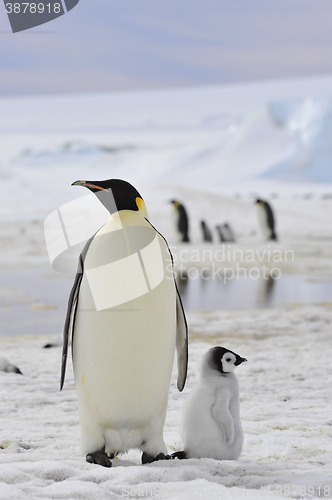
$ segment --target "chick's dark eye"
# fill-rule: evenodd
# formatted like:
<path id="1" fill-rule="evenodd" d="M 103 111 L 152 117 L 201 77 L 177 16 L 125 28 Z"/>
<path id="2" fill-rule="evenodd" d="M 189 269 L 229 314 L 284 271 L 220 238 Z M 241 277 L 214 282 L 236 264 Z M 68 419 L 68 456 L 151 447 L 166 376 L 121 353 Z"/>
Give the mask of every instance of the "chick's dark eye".
<path id="1" fill-rule="evenodd" d="M 227 358 L 226 361 L 229 362 L 231 361 L 231 358 Z"/>

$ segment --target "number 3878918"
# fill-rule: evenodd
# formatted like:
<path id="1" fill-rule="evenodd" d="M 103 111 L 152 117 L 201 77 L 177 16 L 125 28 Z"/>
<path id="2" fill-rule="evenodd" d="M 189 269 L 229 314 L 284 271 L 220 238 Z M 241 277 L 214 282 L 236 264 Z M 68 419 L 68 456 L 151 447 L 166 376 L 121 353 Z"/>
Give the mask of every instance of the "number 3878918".
<path id="1" fill-rule="evenodd" d="M 53 12 L 57 14 L 61 12 L 61 3 L 56 3 L 52 4 L 50 3 L 45 5 L 42 3 L 5 3 L 7 14 L 16 13 L 24 13 L 22 14 L 29 13 L 33 14 L 35 13 L 39 13 L 41 14 L 45 12 L 49 13 Z"/>

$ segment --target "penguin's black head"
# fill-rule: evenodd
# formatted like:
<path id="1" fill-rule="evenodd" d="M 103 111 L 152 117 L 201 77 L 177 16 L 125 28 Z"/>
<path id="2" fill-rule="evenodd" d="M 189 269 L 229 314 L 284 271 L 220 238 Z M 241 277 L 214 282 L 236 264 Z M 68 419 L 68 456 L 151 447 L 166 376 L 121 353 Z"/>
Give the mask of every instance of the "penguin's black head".
<path id="1" fill-rule="evenodd" d="M 130 210 L 140 212 L 143 217 L 148 217 L 145 205 L 142 197 L 138 191 L 129 183 L 123 180 L 117 179 L 111 179 L 107 180 L 97 181 L 79 180 L 71 184 L 85 187 L 94 193 L 111 214 L 123 210 Z"/>
<path id="2" fill-rule="evenodd" d="M 220 373 L 224 375 L 231 372 L 234 372 L 235 368 L 242 363 L 247 361 L 247 359 L 242 357 L 230 350 L 220 346 L 216 346 L 208 351 L 208 357 L 207 359 L 208 363 L 213 370 L 216 370 Z"/>

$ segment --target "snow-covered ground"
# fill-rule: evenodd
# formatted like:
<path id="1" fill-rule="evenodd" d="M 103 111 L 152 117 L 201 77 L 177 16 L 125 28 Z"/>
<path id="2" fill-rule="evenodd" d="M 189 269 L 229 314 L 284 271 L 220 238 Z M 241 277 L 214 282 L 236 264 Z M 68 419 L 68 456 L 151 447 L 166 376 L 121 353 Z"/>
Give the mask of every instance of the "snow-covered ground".
<path id="1" fill-rule="evenodd" d="M 213 345 L 225 346 L 246 357 L 250 361 L 237 369 L 241 398 L 241 409 L 245 440 L 241 457 L 235 461 L 217 461 L 210 459 L 200 459 L 165 461 L 144 466 L 140 465 L 140 453 L 132 451 L 113 460 L 113 469 L 106 469 L 86 463 L 84 457 L 79 454 L 79 426 L 77 405 L 72 370 L 68 370 L 68 377 L 63 391 L 59 393 L 60 348 L 42 349 L 43 343 L 52 340 L 51 336 L 21 336 L 1 339 L 2 348 L 6 354 L 21 370 L 24 374 L 1 373 L 0 499 L 104 499 L 125 497 L 152 497 L 158 499 L 242 498 L 284 498 L 289 495 L 296 498 L 331 497 L 332 491 L 331 465 L 332 447 L 331 385 L 332 381 L 331 358 L 332 354 L 331 337 L 332 306 L 304 308 L 298 307 L 286 310 L 217 311 L 206 313 L 190 313 L 188 317 L 190 328 L 190 359 L 187 386 L 182 394 L 176 390 L 176 372 L 173 372 L 165 431 L 165 441 L 170 452 L 182 449 L 179 433 L 179 421 L 184 400 L 197 380 L 198 368 L 202 355 Z"/>
<path id="2" fill-rule="evenodd" d="M 99 499 L 152 497 L 157 499 L 234 498 L 323 498 L 332 497 L 332 407 L 331 334 L 332 302 L 331 287 L 326 287 L 322 299 L 286 302 L 283 308 L 230 310 L 201 307 L 187 312 L 190 331 L 190 359 L 188 381 L 183 394 L 177 391 L 173 372 L 164 438 L 170 452 L 181 449 L 179 427 L 182 405 L 196 381 L 200 359 L 211 346 L 223 345 L 250 360 L 238 368 L 245 443 L 238 461 L 176 460 L 141 466 L 139 452 L 133 451 L 114 460 L 112 470 L 88 464 L 79 452 L 79 424 L 72 369 L 62 393 L 58 392 L 61 348 L 43 349 L 43 345 L 59 337 L 72 275 L 55 273 L 49 264 L 43 228 L 44 220 L 53 210 L 86 194 L 83 190 L 69 185 L 77 179 L 125 178 L 134 184 L 144 197 L 153 224 L 167 237 L 174 254 L 177 271 L 191 272 L 236 270 L 238 263 L 245 271 L 278 268 L 292 289 L 292 277 L 331 284 L 332 232 L 331 142 L 332 138 L 332 76 L 299 80 L 196 89 L 104 95 L 1 99 L 0 156 L 0 274 L 4 280 L 0 290 L 0 355 L 22 370 L 23 375 L 0 371 L 0 499 Z M 253 202 L 257 196 L 270 200 L 276 214 L 278 243 L 266 243 L 261 235 Z M 173 197 L 183 202 L 189 211 L 191 245 L 177 245 L 172 230 L 169 201 Z M 213 230 L 215 225 L 229 221 L 236 234 L 237 244 L 221 247 L 216 238 L 212 244 L 202 243 L 199 222 L 204 218 Z M 94 224 L 98 227 L 104 222 L 96 212 Z M 242 293 L 253 293 L 249 286 Z"/>

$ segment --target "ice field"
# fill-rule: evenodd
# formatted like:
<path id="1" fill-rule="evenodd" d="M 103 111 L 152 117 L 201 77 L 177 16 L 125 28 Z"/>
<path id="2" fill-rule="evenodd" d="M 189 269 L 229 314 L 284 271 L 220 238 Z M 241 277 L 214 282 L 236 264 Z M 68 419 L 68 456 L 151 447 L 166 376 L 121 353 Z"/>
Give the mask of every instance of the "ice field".
<path id="1" fill-rule="evenodd" d="M 332 270 L 332 76 L 192 89 L 71 96 L 0 99 L 0 187 L 1 191 L 0 224 L 0 314 L 0 355 L 19 367 L 24 375 L 0 371 L 0 499 L 88 499 L 143 498 L 170 499 L 229 498 L 328 498 L 332 496 L 332 367 L 331 362 Z M 59 274 L 50 266 L 44 234 L 44 220 L 52 211 L 87 194 L 82 189 L 69 186 L 77 179 L 97 180 L 120 177 L 134 184 L 145 200 L 151 221 L 170 243 L 189 324 L 189 372 L 186 386 L 182 394 L 176 390 L 176 365 L 172 375 L 164 437 L 170 453 L 182 449 L 179 426 L 183 403 L 197 380 L 200 359 L 211 346 L 222 345 L 249 359 L 236 370 L 240 386 L 241 415 L 245 438 L 241 457 L 233 462 L 202 459 L 163 461 L 140 466 L 140 452 L 133 450 L 113 460 L 113 468 L 107 469 L 86 463 L 79 449 L 79 420 L 72 368 L 70 366 L 64 389 L 59 393 L 61 346 L 43 350 L 43 345 L 60 339 L 73 272 Z M 254 205 L 256 197 L 268 200 L 276 211 L 278 242 L 267 243 L 261 234 Z M 184 203 L 190 216 L 190 244 L 177 244 L 172 227 L 169 200 L 174 198 Z M 236 233 L 236 244 L 222 245 L 217 239 L 214 226 L 228 221 Z M 205 219 L 214 232 L 214 242 L 203 243 L 198 222 Z M 105 222 L 97 210 L 92 222 L 97 228 Z M 263 265 L 271 279 L 266 281 L 262 275 Z"/>

